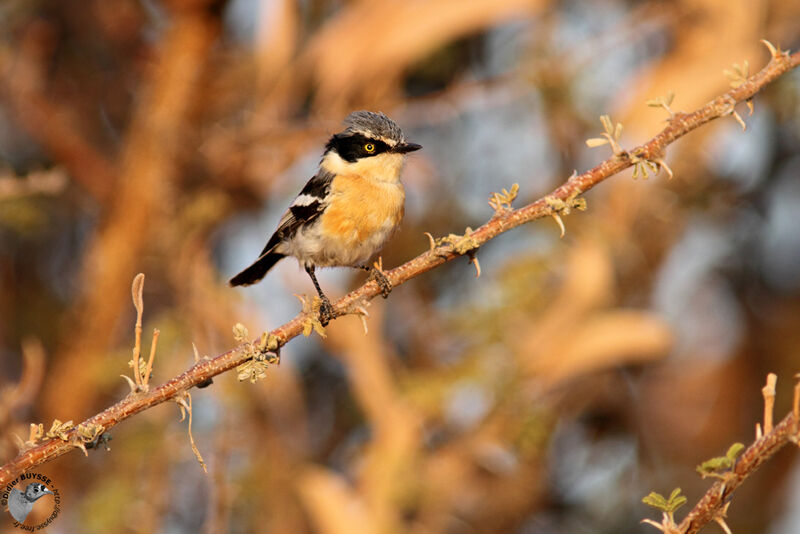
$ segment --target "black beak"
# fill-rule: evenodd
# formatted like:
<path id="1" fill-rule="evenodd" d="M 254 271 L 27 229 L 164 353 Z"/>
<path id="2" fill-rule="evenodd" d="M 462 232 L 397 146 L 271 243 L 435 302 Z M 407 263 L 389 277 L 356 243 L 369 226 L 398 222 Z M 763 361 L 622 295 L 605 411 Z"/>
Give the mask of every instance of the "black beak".
<path id="1" fill-rule="evenodd" d="M 415 143 L 402 143 L 393 147 L 392 151 L 396 153 L 404 154 L 418 150 L 423 146 Z"/>

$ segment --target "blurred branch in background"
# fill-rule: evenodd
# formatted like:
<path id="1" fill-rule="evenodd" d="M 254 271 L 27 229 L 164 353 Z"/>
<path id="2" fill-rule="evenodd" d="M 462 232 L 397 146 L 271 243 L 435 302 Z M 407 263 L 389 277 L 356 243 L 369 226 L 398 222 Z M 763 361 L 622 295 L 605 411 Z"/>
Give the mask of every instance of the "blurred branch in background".
<path id="1" fill-rule="evenodd" d="M 84 292 L 75 303 L 73 311 L 75 325 L 61 345 L 63 352 L 55 362 L 51 376 L 67 376 L 79 380 L 108 349 L 117 329 L 127 283 L 136 271 L 135 261 L 143 255 L 154 234 L 174 212 L 174 182 L 178 179 L 176 160 L 187 118 L 197 101 L 207 55 L 219 32 L 219 22 L 215 13 L 214 1 L 190 2 L 177 0 L 167 5 L 173 10 L 171 20 L 149 71 L 145 76 L 145 85 L 132 119 L 125 148 L 120 157 L 119 179 L 114 181 L 115 194 L 102 217 L 103 225 L 89 244 L 83 267 Z M 70 395 L 71 383 L 61 380 L 52 380 L 46 389 L 45 405 L 51 406 L 53 413 L 67 409 L 71 413 L 84 413 L 88 397 Z M 73 336 L 74 331 L 82 332 L 80 336 Z"/>
<path id="2" fill-rule="evenodd" d="M 67 177 L 63 171 L 59 169 L 50 169 L 52 170 L 33 172 L 29 173 L 22 179 L 10 173 L 5 175 L 0 175 L 0 200 L 5 200 L 17 197 L 24 196 L 41 194 L 50 195 L 61 193 L 65 189 L 67 182 Z"/>
<path id="3" fill-rule="evenodd" d="M 110 196 L 115 179 L 115 172 L 112 162 L 94 146 L 84 135 L 85 127 L 75 113 L 63 103 L 50 98 L 44 93 L 44 79 L 47 66 L 52 59 L 58 37 L 50 24 L 41 21 L 24 28 L 20 46 L 14 50 L 15 54 L 7 53 L 0 57 L 0 94 L 23 128 L 51 154 L 54 160 L 62 163 L 72 177 L 96 200 L 105 201 Z"/>

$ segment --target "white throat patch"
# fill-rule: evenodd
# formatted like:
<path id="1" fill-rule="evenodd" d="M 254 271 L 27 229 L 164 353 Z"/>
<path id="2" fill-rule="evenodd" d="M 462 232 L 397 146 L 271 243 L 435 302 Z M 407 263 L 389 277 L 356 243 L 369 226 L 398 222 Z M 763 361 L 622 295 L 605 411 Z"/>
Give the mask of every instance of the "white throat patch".
<path id="1" fill-rule="evenodd" d="M 383 182 L 395 183 L 399 181 L 399 177 L 403 167 L 404 161 L 404 155 L 388 152 L 370 157 L 360 159 L 355 162 L 349 162 L 345 160 L 334 151 L 327 152 L 321 162 L 320 167 L 329 172 L 339 175 L 355 175 Z"/>

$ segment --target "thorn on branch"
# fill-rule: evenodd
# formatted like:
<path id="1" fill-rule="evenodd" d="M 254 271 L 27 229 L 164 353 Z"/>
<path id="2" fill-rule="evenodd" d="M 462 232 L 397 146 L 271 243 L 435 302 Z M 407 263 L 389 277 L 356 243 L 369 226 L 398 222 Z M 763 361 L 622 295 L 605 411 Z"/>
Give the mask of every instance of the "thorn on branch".
<path id="1" fill-rule="evenodd" d="M 475 266 L 476 270 L 476 278 L 479 278 L 481 274 L 481 269 L 479 261 L 476 255 L 475 249 L 471 251 L 468 251 L 467 254 L 469 256 L 470 262 L 471 263 Z"/>
<path id="2" fill-rule="evenodd" d="M 602 146 L 608 143 L 611 147 L 614 155 L 620 155 L 626 152 L 621 147 L 619 143 L 623 127 L 621 123 L 614 124 L 608 115 L 601 115 L 600 120 L 604 128 L 604 131 L 599 138 L 591 138 L 586 140 L 586 144 L 591 148 Z"/>
<path id="3" fill-rule="evenodd" d="M 584 211 L 588 208 L 585 199 L 577 197 L 579 193 L 575 193 L 565 200 L 552 196 L 548 196 L 544 199 L 549 208 L 549 213 L 559 225 L 561 232 L 559 236 L 563 238 L 565 234 L 565 227 L 561 216 L 569 215 L 573 209 Z"/>
<path id="4" fill-rule="evenodd" d="M 370 301 L 362 298 L 362 299 L 356 301 L 351 304 L 345 314 L 352 314 L 358 316 L 362 324 L 364 331 L 365 336 L 368 332 L 368 325 L 366 319 L 370 316 L 366 308 L 370 305 Z"/>
<path id="5" fill-rule="evenodd" d="M 732 533 L 725 520 L 727 516 L 727 512 L 730 505 L 730 500 L 719 510 L 717 512 L 714 518 L 714 520 L 723 530 L 726 534 L 732 534 Z"/>
<path id="6" fill-rule="evenodd" d="M 779 50 L 769 41 L 765 39 L 761 39 L 760 42 L 766 46 L 771 56 L 771 58 L 777 58 L 779 54 Z"/>
<path id="7" fill-rule="evenodd" d="M 88 451 L 86 446 L 84 442 L 78 439 L 72 439 L 71 442 L 73 446 L 79 449 L 83 452 L 86 457 L 88 457 Z"/>
<path id="8" fill-rule="evenodd" d="M 765 39 L 761 39 L 760 42 L 766 46 L 771 56 L 771 59 L 779 59 L 784 58 L 789 56 L 789 51 L 781 51 L 780 47 L 776 47 L 769 41 Z"/>
<path id="9" fill-rule="evenodd" d="M 433 253 L 433 252 L 436 247 L 436 241 L 431 233 L 427 232 L 423 233 L 428 237 L 429 241 L 429 253 Z"/>
<path id="10" fill-rule="evenodd" d="M 130 388 L 130 393 L 128 394 L 134 394 L 138 392 L 139 388 L 129 376 L 122 374 L 121 377 L 126 380 Z"/>
<path id="11" fill-rule="evenodd" d="M 554 218 L 560 229 L 560 238 L 563 238 L 565 235 L 565 226 L 561 217 L 558 213 L 554 213 L 550 215 Z"/>
<path id="12" fill-rule="evenodd" d="M 659 165 L 659 168 L 664 170 L 667 174 L 669 179 L 670 181 L 673 177 L 674 179 L 674 174 L 670 167 L 667 164 L 663 158 L 658 159 L 654 161 Z"/>
<path id="13" fill-rule="evenodd" d="M 746 131 L 746 124 L 738 113 L 735 109 L 736 102 L 733 98 L 726 94 L 723 106 L 720 112 L 720 116 L 724 116 L 731 115 L 737 121 L 744 131 Z"/>
<path id="14" fill-rule="evenodd" d="M 734 109 L 731 113 L 735 120 L 739 123 L 742 128 L 743 132 L 744 130 L 745 132 L 747 127 L 741 116 Z"/>

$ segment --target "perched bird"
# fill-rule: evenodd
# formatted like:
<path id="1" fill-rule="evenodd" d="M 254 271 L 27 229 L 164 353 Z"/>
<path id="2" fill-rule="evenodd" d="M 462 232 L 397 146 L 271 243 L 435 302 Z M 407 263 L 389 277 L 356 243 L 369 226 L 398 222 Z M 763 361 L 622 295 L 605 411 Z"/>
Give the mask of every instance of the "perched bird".
<path id="1" fill-rule="evenodd" d="M 9 511 L 16 521 L 23 523 L 32 509 L 35 502 L 40 498 L 47 494 L 54 494 L 43 484 L 35 482 L 27 485 L 24 492 L 16 488 L 12 489 L 8 498 L 8 507 Z"/>
<path id="2" fill-rule="evenodd" d="M 406 154 L 421 149 L 421 145 L 408 142 L 399 126 L 383 113 L 356 111 L 346 117 L 343 131 L 332 136 L 327 143 L 317 173 L 309 180 L 281 218 L 278 227 L 255 262 L 230 280 L 230 286 L 250 285 L 260 281 L 276 262 L 287 256 L 294 256 L 308 273 L 321 300 L 319 321 L 325 326 L 333 316 L 333 308 L 320 287 L 315 274 L 316 267 L 349 266 L 368 270 L 380 286 L 385 298 L 391 290 L 391 284 L 381 271 L 364 263 L 380 250 L 398 226 L 403 216 L 405 194 L 400 177 Z"/>

